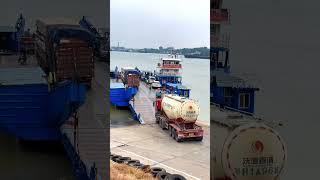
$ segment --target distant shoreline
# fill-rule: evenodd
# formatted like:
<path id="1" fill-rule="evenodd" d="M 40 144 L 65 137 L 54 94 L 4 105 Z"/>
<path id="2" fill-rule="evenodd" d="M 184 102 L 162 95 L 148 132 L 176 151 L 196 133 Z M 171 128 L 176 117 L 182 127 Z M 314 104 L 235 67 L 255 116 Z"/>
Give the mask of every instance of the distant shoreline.
<path id="1" fill-rule="evenodd" d="M 114 52 L 118 52 L 133 53 L 138 53 L 153 54 L 169 54 L 171 53 L 156 52 L 144 52 L 132 51 L 128 51 L 114 50 L 110 50 L 112 53 L 112 51 Z M 179 53 L 177 54 L 185 57 L 183 58 L 190 59 L 205 59 L 209 60 L 211 58 L 208 56 L 209 57 L 205 56 L 189 55 L 179 54 Z"/>

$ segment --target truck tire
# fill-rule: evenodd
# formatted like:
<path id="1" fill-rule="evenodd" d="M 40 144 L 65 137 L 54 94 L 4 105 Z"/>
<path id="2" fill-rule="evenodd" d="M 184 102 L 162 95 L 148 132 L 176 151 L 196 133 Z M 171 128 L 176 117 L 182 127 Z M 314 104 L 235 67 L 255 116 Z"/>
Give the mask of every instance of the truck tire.
<path id="1" fill-rule="evenodd" d="M 164 180 L 170 176 L 172 174 L 165 172 L 159 172 L 156 177 L 156 179 L 160 180 Z"/>
<path id="2" fill-rule="evenodd" d="M 176 134 L 175 129 L 172 128 L 172 137 L 175 141 L 176 139 Z"/>
<path id="3" fill-rule="evenodd" d="M 174 133 L 175 129 L 171 126 L 171 137 L 174 138 Z"/>
<path id="4" fill-rule="evenodd" d="M 165 121 L 163 119 L 161 125 L 162 130 L 166 130 L 165 123 Z"/>
<path id="5" fill-rule="evenodd" d="M 169 130 L 170 137 L 172 137 L 172 127 L 169 125 L 168 131 Z"/>
<path id="6" fill-rule="evenodd" d="M 156 167 L 152 167 L 151 170 L 151 175 L 152 173 L 153 177 L 156 177 L 159 172 L 166 172 L 166 170 L 162 168 Z"/>
<path id="7" fill-rule="evenodd" d="M 180 175 L 176 174 L 171 174 L 170 176 L 166 177 L 166 180 L 188 180 L 186 178 Z"/>
<path id="8" fill-rule="evenodd" d="M 174 138 L 177 142 L 181 142 L 183 140 L 179 138 L 177 133 L 174 129 L 173 133 L 174 131 Z"/>

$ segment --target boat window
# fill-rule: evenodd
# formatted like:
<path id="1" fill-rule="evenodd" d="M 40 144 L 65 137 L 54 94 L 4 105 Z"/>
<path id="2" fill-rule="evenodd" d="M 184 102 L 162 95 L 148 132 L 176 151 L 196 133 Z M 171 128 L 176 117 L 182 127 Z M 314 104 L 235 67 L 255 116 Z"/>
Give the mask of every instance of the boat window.
<path id="1" fill-rule="evenodd" d="M 246 109 L 248 109 L 250 104 L 250 94 L 248 93 L 240 93 L 239 96 L 239 108 Z"/>

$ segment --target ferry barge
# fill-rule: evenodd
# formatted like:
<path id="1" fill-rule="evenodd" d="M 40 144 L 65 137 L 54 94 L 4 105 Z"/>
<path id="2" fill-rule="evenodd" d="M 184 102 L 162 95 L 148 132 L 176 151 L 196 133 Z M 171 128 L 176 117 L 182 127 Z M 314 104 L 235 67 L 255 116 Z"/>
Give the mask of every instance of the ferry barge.
<path id="1" fill-rule="evenodd" d="M 59 140 L 60 136 L 59 127 L 84 103 L 86 90 L 85 86 L 73 81 L 64 81 L 52 86 L 47 82 L 43 71 L 38 67 L 31 67 L 23 68 L 0 68 L 0 115 L 1 119 L 0 124 L 0 128 L 5 131 L 16 136 L 18 138 L 26 140 Z"/>
<path id="2" fill-rule="evenodd" d="M 116 106 L 117 107 L 127 107 L 130 105 L 129 101 L 133 99 L 133 98 L 137 93 L 139 88 L 140 82 L 140 72 L 136 69 L 128 67 L 126 68 L 122 68 L 121 72 L 118 71 L 118 67 L 116 67 L 114 72 L 111 72 L 111 77 L 115 77 L 110 81 L 110 100 L 111 104 Z"/>

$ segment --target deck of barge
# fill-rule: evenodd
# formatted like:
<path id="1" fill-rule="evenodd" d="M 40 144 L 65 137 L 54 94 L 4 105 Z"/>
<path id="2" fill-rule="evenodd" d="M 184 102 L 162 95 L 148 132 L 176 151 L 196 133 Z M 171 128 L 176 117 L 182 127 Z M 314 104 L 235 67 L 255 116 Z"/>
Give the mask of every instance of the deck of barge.
<path id="1" fill-rule="evenodd" d="M 123 156 L 127 156 L 139 160 L 144 164 L 148 164 L 155 167 L 161 167 L 167 170 L 168 172 L 182 175 L 188 179 L 195 180 L 210 180 L 210 127 L 206 126 L 203 126 L 204 132 L 204 138 L 202 142 L 198 142 L 192 141 L 179 143 L 171 138 L 167 131 L 161 130 L 155 122 L 154 115 L 154 110 L 153 103 L 155 96 L 154 90 L 149 90 L 145 83 L 141 83 L 138 94 L 135 97 L 135 109 L 146 123 L 143 125 L 137 123 L 128 125 L 127 123 L 120 124 L 111 119 L 110 134 L 110 143 L 111 153 L 117 154 Z"/>
<path id="2" fill-rule="evenodd" d="M 80 159 L 83 161 L 87 168 L 89 168 L 95 163 L 97 169 L 98 179 L 104 180 L 108 177 L 107 170 L 108 154 L 107 156 L 109 138 L 107 130 L 107 101 L 107 73 L 106 68 L 107 68 L 105 63 L 97 62 L 95 65 L 95 77 L 92 84 L 92 88 L 87 94 L 87 98 L 85 103 L 79 110 L 78 115 L 79 119 L 78 136 L 78 148 Z M 61 129 L 63 133 L 67 133 L 66 134 L 73 146 L 74 146 L 74 130 L 73 126 L 66 123 Z M 90 168 L 87 173 L 90 174 Z"/>
<path id="3" fill-rule="evenodd" d="M 154 113 L 155 115 L 155 109 L 153 106 L 153 102 L 155 99 L 155 94 L 154 90 L 149 90 L 145 83 L 142 82 L 140 86 L 139 85 L 139 90 L 137 94 L 135 95 L 134 99 L 135 100 L 130 102 L 136 114 L 140 114 L 140 120 L 141 124 L 154 124 L 155 122 L 155 118 Z"/>

